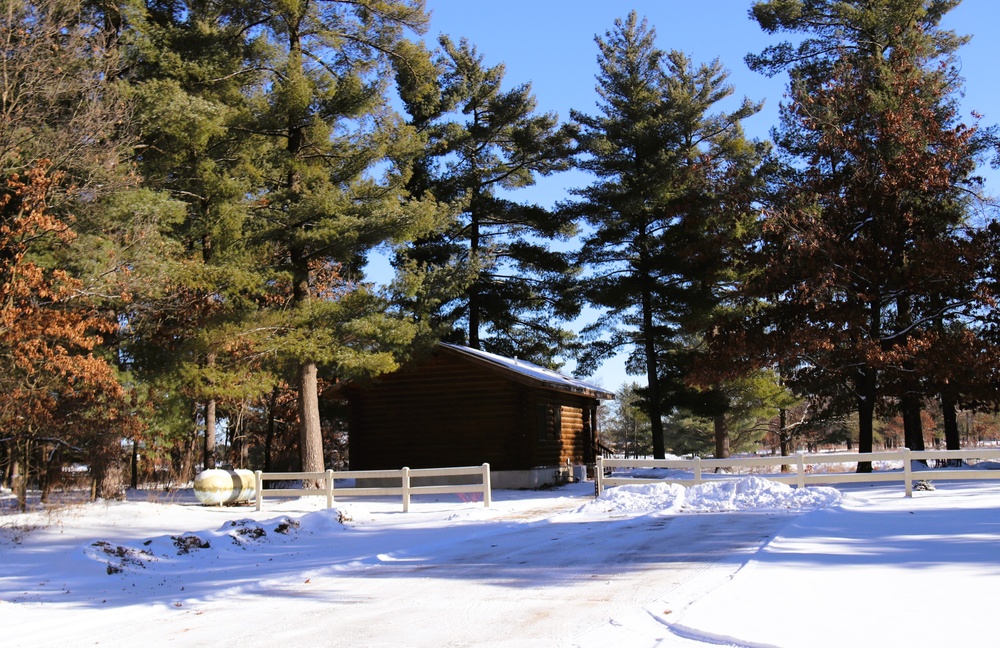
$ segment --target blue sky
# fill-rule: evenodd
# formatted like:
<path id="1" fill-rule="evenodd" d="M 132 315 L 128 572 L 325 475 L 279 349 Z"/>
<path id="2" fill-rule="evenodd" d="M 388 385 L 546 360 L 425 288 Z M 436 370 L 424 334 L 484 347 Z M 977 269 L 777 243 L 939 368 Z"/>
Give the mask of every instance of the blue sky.
<path id="1" fill-rule="evenodd" d="M 475 44 L 487 64 L 505 63 L 507 71 L 505 82 L 509 86 L 530 83 L 541 111 L 554 111 L 563 119 L 568 119 L 570 108 L 596 114 L 595 75 L 597 71 L 597 48 L 593 38 L 612 29 L 615 18 L 624 18 L 633 8 L 656 29 L 657 44 L 662 50 L 681 49 L 697 64 L 718 58 L 731 73 L 729 80 L 734 87 L 734 104 L 744 96 L 766 103 L 762 112 L 744 123 L 749 136 L 765 139 L 776 121 L 787 80 L 782 74 L 771 79 L 747 69 L 742 58 L 782 39 L 765 34 L 747 15 L 753 0 L 635 0 L 629 3 L 606 0 L 426 0 L 431 19 L 427 39 L 433 42 L 441 32 L 456 39 L 465 37 Z M 1000 123 L 1000 3 L 996 0 L 966 0 L 946 17 L 945 26 L 973 39 L 959 51 L 962 73 L 966 80 L 965 117 L 973 109 L 983 116 L 982 124 Z M 579 179 L 557 177 L 555 182 L 545 182 L 545 191 L 532 192 L 532 200 L 545 203 L 548 196 L 565 196 L 563 189 Z"/>
<path id="2" fill-rule="evenodd" d="M 765 34 L 747 15 L 752 0 L 635 0 L 630 3 L 603 0 L 427 0 L 427 8 L 432 12 L 428 40 L 434 43 L 438 34 L 447 34 L 456 40 L 464 36 L 477 47 L 488 65 L 503 62 L 506 66 L 506 88 L 530 82 L 540 110 L 556 112 L 561 119 L 568 119 L 570 109 L 596 114 L 595 75 L 597 71 L 595 35 L 611 30 L 616 18 L 624 18 L 633 8 L 655 28 L 660 49 L 684 51 L 696 64 L 718 58 L 731 72 L 729 80 L 735 89 L 733 104 L 744 96 L 766 103 L 763 111 L 744 123 L 749 136 L 765 139 L 775 123 L 787 80 L 783 75 L 770 79 L 748 70 L 742 59 L 748 52 L 757 52 L 780 39 Z M 1000 3 L 995 0 L 966 0 L 948 15 L 944 26 L 974 37 L 959 53 L 967 88 L 962 110 L 966 119 L 973 109 L 983 117 L 982 124 L 1000 123 L 1000 86 L 996 67 L 1000 66 Z M 567 197 L 567 189 L 588 181 L 582 174 L 566 172 L 512 195 L 524 201 L 549 206 Z M 593 378 L 612 390 L 631 378 L 625 374 L 622 359 L 607 362 Z M 1000 173 L 987 170 L 989 192 L 1000 193 Z"/>

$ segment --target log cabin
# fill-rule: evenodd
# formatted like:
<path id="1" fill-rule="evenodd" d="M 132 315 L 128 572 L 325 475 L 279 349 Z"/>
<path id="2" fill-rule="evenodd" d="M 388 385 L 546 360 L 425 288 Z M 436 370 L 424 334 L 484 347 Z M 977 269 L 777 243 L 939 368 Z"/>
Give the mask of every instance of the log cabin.
<path id="1" fill-rule="evenodd" d="M 462 346 L 440 343 L 428 357 L 367 384 L 351 383 L 338 390 L 347 401 L 350 466 L 352 470 L 427 468 L 489 464 L 494 488 L 532 488 L 586 478 L 586 466 L 594 464 L 599 445 L 597 409 L 601 401 L 615 398 L 613 394 L 599 387 L 521 360 L 507 358 Z"/>

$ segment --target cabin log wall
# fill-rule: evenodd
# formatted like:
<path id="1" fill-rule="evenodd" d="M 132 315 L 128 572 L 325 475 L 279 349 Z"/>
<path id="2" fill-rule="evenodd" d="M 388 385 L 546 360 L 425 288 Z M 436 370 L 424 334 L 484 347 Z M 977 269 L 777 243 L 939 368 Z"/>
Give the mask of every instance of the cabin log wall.
<path id="1" fill-rule="evenodd" d="M 465 361 L 448 353 L 438 353 L 415 367 L 384 376 L 374 384 L 346 389 L 350 407 L 350 463 L 352 469 L 425 468 L 489 463 L 494 470 L 526 470 L 542 466 L 577 465 L 593 461 L 591 420 L 597 399 L 529 386 L 476 363 Z M 546 411 L 544 434 L 540 429 L 542 418 L 540 407 Z"/>

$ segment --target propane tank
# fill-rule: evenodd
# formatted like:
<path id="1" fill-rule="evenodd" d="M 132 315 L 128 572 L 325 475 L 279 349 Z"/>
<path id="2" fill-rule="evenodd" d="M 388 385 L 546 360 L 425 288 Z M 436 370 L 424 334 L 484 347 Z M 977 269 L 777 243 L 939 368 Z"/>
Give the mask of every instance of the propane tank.
<path id="1" fill-rule="evenodd" d="M 194 493 L 197 500 L 201 503 L 207 505 L 233 504 L 240 502 L 245 502 L 255 499 L 255 475 L 251 470 L 226 468 L 204 470 L 195 477 L 194 484 Z"/>

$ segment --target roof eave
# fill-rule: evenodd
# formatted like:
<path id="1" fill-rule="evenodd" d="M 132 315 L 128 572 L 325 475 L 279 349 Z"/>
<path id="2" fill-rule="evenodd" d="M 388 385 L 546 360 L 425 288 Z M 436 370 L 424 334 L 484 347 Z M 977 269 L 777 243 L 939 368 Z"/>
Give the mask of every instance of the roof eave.
<path id="1" fill-rule="evenodd" d="M 534 386 L 553 390 L 558 392 L 584 396 L 600 400 L 614 400 L 614 394 L 603 390 L 591 389 L 584 387 L 545 379 L 514 371 L 504 364 L 474 353 L 466 352 L 462 346 L 444 343 L 439 343 L 439 348 L 468 359 L 480 365 L 502 373 L 515 381 Z"/>

